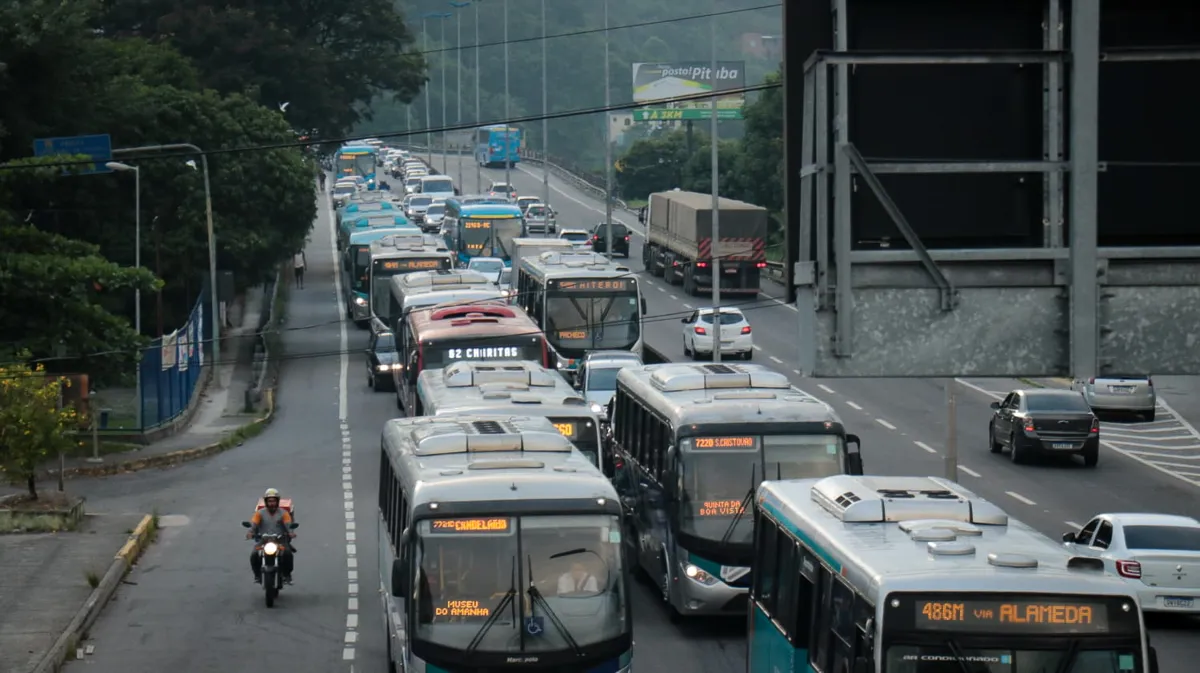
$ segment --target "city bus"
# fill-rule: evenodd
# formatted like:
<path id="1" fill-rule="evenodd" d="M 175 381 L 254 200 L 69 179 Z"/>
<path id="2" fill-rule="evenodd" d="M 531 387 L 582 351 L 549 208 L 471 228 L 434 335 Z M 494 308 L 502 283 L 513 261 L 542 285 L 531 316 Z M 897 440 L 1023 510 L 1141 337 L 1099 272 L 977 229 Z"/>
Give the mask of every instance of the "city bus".
<path id="1" fill-rule="evenodd" d="M 339 149 L 335 155 L 335 179 L 343 177 L 360 176 L 366 181 L 368 190 L 376 190 L 376 173 L 378 161 L 378 149 L 365 143 L 354 143 L 345 145 Z"/>
<path id="2" fill-rule="evenodd" d="M 488 277 L 477 272 L 463 269 L 436 270 L 435 271 L 415 272 L 393 277 L 390 282 L 390 300 L 387 315 L 387 325 L 394 331 L 400 331 L 399 323 L 412 309 L 446 303 L 473 303 L 477 301 L 505 301 L 508 297 Z"/>
<path id="3" fill-rule="evenodd" d="M 382 431 L 379 473 L 377 529 L 381 608 L 386 631 L 388 671 L 579 671 L 629 673 L 632 659 L 631 585 L 621 549 L 621 505 L 609 481 L 544 418 L 450 415 L 389 420 Z"/>
<path id="4" fill-rule="evenodd" d="M 385 193 L 377 192 L 367 192 L 352 196 L 345 204 L 335 209 L 335 224 L 340 226 L 343 218 L 351 214 L 371 212 L 401 210 L 395 202 L 382 198 Z"/>
<path id="5" fill-rule="evenodd" d="M 385 324 L 389 324 L 388 313 L 390 298 L 390 277 L 416 271 L 447 269 L 453 268 L 453 258 L 436 237 L 410 234 L 401 236 L 388 236 L 370 243 L 370 260 L 369 282 L 366 287 L 368 294 L 367 301 L 373 315 L 380 318 Z"/>
<path id="6" fill-rule="evenodd" d="M 826 478 L 763 482 L 755 499 L 754 573 L 748 634 L 748 673 L 805 672 L 900 673 L 1157 673 L 1157 657 L 1149 644 L 1135 588 L 1106 573 L 1101 559 L 1072 556 L 1062 547 L 955 482 L 932 477 L 832 476 Z"/>
<path id="7" fill-rule="evenodd" d="M 549 251 L 530 259 L 520 259 L 516 283 L 516 300 L 542 329 L 557 356 L 557 366 L 567 375 L 574 377 L 579 363 L 588 352 L 598 350 L 625 350 L 643 356 L 642 316 L 647 312 L 637 277 L 628 267 L 616 264 L 599 254 Z"/>
<path id="8" fill-rule="evenodd" d="M 413 226 L 400 210 L 380 210 L 366 212 L 348 213 L 342 218 L 338 230 L 338 248 L 344 251 L 348 244 L 348 239 L 353 232 L 374 228 L 412 227 L 420 232 L 419 227 Z"/>
<path id="9" fill-rule="evenodd" d="M 446 200 L 442 227 L 447 247 L 455 252 L 460 265 L 465 266 L 475 257 L 494 257 L 502 259 L 510 267 L 513 247 L 512 241 L 522 237 L 526 231 L 520 208 L 513 204 L 479 203 L 465 206 L 457 197 Z"/>
<path id="10" fill-rule="evenodd" d="M 360 327 L 366 324 L 370 317 L 368 282 L 370 266 L 370 244 L 389 236 L 421 237 L 419 228 L 407 226 L 371 228 L 353 231 L 350 235 L 342 260 L 343 290 L 348 314 Z"/>
<path id="11" fill-rule="evenodd" d="M 595 465 L 611 476 L 610 462 L 604 459 L 600 432 L 602 407 L 590 404 L 557 373 L 532 362 L 508 362 L 486 363 L 467 361 L 457 363 L 441 369 L 427 369 L 419 375 L 413 416 L 438 416 L 463 413 L 504 416 L 525 414 L 545 417 Z"/>
<path id="12" fill-rule="evenodd" d="M 510 165 L 516 165 L 520 160 L 519 151 L 522 146 L 523 138 L 522 131 L 518 128 L 503 124 L 480 127 L 476 132 L 475 155 L 476 163 L 484 167 L 504 166 L 506 162 Z"/>
<path id="13" fill-rule="evenodd" d="M 829 405 L 793 387 L 785 375 L 755 364 L 663 364 L 624 368 L 618 373 L 615 397 L 610 407 L 616 488 L 636 514 L 628 518 L 631 562 L 641 566 L 661 591 L 674 616 L 746 613 L 753 547 L 753 520 L 749 515 L 754 491 L 764 479 L 804 478 L 863 473 L 858 437 L 846 433 L 842 421 Z"/>
<path id="14" fill-rule="evenodd" d="M 400 322 L 396 331 L 401 367 L 393 371 L 398 408 L 413 416 L 419 374 L 426 369 L 441 368 L 463 360 L 496 362 L 529 360 L 549 367 L 551 356 L 544 337 L 536 325 L 520 308 L 496 302 L 480 302 L 469 304 L 439 304 L 422 310 L 410 311 Z"/>

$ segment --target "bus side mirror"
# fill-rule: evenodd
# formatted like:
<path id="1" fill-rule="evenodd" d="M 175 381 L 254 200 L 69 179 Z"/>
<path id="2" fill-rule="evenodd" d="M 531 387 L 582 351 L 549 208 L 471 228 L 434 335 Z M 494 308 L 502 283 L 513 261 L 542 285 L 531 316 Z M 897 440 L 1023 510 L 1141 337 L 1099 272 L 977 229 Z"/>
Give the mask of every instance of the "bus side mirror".
<path id="1" fill-rule="evenodd" d="M 847 447 L 847 453 L 845 462 L 847 473 L 853 475 L 863 475 L 863 463 L 861 453 L 861 439 L 856 435 L 852 434 L 848 434 L 845 440 Z M 848 450 L 853 445 L 854 451 Z"/>
<path id="2" fill-rule="evenodd" d="M 1061 538 L 1064 543 L 1076 543 L 1077 541 L 1076 533 L 1072 531 L 1068 531 L 1063 533 Z"/>
<path id="3" fill-rule="evenodd" d="M 1159 673 L 1159 667 L 1157 653 L 1155 647 L 1149 645 L 1148 650 L 1149 673 Z"/>
<path id="4" fill-rule="evenodd" d="M 395 597 L 405 597 L 409 595 L 408 578 L 405 568 L 406 563 L 401 559 L 395 559 L 392 564 L 391 577 L 392 595 Z"/>

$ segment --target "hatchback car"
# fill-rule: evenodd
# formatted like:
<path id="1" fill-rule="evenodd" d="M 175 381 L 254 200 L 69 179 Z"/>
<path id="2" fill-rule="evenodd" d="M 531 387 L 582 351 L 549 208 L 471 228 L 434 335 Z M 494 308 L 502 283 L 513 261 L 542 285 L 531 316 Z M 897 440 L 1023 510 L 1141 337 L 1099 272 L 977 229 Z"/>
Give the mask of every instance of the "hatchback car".
<path id="1" fill-rule="evenodd" d="M 528 233 L 554 233 L 557 229 L 556 218 L 553 209 L 542 203 L 539 202 L 529 205 L 525 211 L 524 219 Z"/>
<path id="2" fill-rule="evenodd" d="M 641 357 L 635 353 L 624 351 L 596 351 L 586 354 L 579 366 L 575 380 L 575 385 L 589 403 L 593 412 L 607 414 L 607 409 L 615 394 L 617 386 L 616 381 L 619 371 L 626 367 L 640 367 L 643 363 Z"/>
<path id="3" fill-rule="evenodd" d="M 1121 578 L 1138 593 L 1142 610 L 1155 612 L 1200 613 L 1200 521 L 1192 517 L 1147 513 L 1108 513 L 1097 515 L 1077 532 L 1072 531 L 1062 534 L 1063 543 L 1071 553 L 1102 560 L 1106 572 Z"/>
<path id="4" fill-rule="evenodd" d="M 371 326 L 371 335 L 366 353 L 367 379 L 368 386 L 376 392 L 389 391 L 393 389 L 394 383 L 392 375 L 392 369 L 399 366 L 399 359 L 393 333 L 386 328 L 380 320 L 374 319 Z"/>
<path id="5" fill-rule="evenodd" d="M 628 258 L 630 254 L 630 230 L 623 224 L 614 221 L 612 235 L 613 255 L 618 255 Z M 607 253 L 607 227 L 605 223 L 599 223 L 592 230 L 593 251 L 597 253 Z"/>
<path id="6" fill-rule="evenodd" d="M 514 186 L 501 182 L 493 182 L 489 188 L 488 193 L 492 196 L 502 196 L 511 201 L 515 201 L 519 199 L 516 188 Z"/>
<path id="7" fill-rule="evenodd" d="M 1081 455 L 1085 466 L 1094 467 L 1098 461 L 1100 435 L 1098 419 L 1078 392 L 1059 389 L 1012 390 L 1003 401 L 991 403 L 993 413 L 989 426 L 989 445 L 992 453 L 998 453 L 1008 447 L 1012 463 L 1022 463 L 1032 456 L 1040 454 Z"/>
<path id="8" fill-rule="evenodd" d="M 517 198 L 516 204 L 520 209 L 523 215 L 525 213 L 529 206 L 540 202 L 540 198 L 535 196 L 522 196 Z"/>
<path id="9" fill-rule="evenodd" d="M 729 355 L 739 356 L 747 361 L 753 358 L 753 342 L 752 329 L 743 313 L 739 309 L 722 307 L 719 316 L 719 328 L 720 352 L 722 356 Z M 684 354 L 696 360 L 705 355 L 711 357 L 713 353 L 713 308 L 700 308 L 681 320 L 684 325 L 683 332 L 683 346 Z"/>
<path id="10" fill-rule="evenodd" d="M 1072 389 L 1080 392 L 1093 410 L 1099 412 L 1112 411 L 1137 413 L 1147 421 L 1154 421 L 1157 403 L 1156 392 L 1150 375 L 1108 375 L 1086 379 L 1076 379 L 1072 385 Z"/>
<path id="11" fill-rule="evenodd" d="M 563 229 L 559 234 L 558 238 L 569 241 L 576 251 L 585 252 L 593 252 L 591 235 L 587 231 L 580 229 Z"/>

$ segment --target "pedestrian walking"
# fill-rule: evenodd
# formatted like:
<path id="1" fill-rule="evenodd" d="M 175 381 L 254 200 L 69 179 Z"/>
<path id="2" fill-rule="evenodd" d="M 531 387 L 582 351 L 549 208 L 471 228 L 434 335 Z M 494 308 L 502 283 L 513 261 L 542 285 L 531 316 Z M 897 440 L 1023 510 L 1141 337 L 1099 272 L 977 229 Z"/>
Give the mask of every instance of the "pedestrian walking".
<path id="1" fill-rule="evenodd" d="M 293 259 L 295 282 L 295 286 L 300 289 L 303 289 L 303 279 L 306 266 L 306 259 L 305 254 L 302 250 L 294 254 Z"/>

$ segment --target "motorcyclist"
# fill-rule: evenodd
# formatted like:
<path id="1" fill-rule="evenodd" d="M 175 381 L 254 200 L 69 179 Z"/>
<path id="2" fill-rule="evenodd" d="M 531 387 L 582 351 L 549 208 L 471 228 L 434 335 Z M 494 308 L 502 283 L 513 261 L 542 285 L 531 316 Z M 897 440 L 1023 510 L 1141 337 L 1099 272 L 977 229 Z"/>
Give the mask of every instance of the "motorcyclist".
<path id="1" fill-rule="evenodd" d="M 274 488 L 268 488 L 263 495 L 264 506 L 256 511 L 250 521 L 251 527 L 246 535 L 246 539 L 254 539 L 263 534 L 280 534 L 283 552 L 279 557 L 280 569 L 285 583 L 291 584 L 294 561 L 290 540 L 296 536 L 289 526 L 292 522 L 291 514 L 280 507 L 280 492 Z M 250 559 L 255 583 L 262 583 L 262 576 L 257 547 L 251 552 Z"/>

